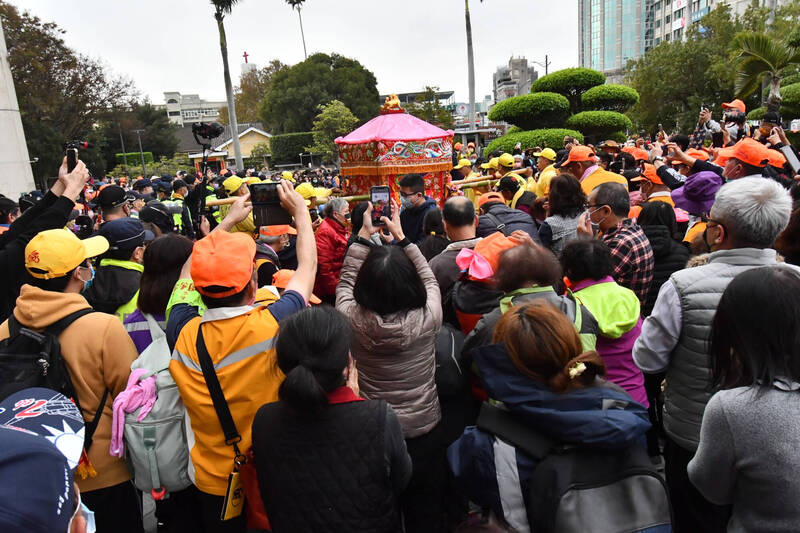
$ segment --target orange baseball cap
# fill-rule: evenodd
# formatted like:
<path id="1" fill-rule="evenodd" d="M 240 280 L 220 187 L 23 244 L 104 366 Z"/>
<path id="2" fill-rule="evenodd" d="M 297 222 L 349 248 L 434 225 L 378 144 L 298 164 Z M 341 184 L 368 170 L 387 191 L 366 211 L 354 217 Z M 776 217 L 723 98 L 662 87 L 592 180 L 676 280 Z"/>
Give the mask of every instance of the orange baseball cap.
<path id="1" fill-rule="evenodd" d="M 562 162 L 560 166 L 562 168 L 571 163 L 576 162 L 594 161 L 596 156 L 592 148 L 582 145 L 574 146 L 570 149 L 567 159 Z"/>
<path id="2" fill-rule="evenodd" d="M 285 290 L 291 277 L 295 274 L 295 270 L 287 269 L 281 269 L 276 272 L 273 276 L 273 286 Z M 313 294 L 310 295 L 309 302 L 310 304 L 317 305 L 321 304 L 322 302 L 318 297 Z"/>
<path id="3" fill-rule="evenodd" d="M 744 138 L 733 146 L 719 150 L 718 156 L 726 159 L 735 158 L 740 161 L 758 167 L 762 167 L 766 166 L 770 158 L 769 149 L 757 141 L 751 138 Z"/>
<path id="4" fill-rule="evenodd" d="M 207 236 L 195 243 L 192 254 L 191 275 L 196 289 L 203 295 L 215 298 L 221 298 L 233 295 L 243 290 L 252 279 L 256 249 L 255 241 L 249 236 L 240 232 L 230 233 L 223 231 L 213 231 Z M 209 287 L 216 287 L 224 290 L 209 291 Z"/>
<path id="5" fill-rule="evenodd" d="M 660 185 L 664 185 L 663 181 L 657 174 L 655 166 L 645 162 L 643 174 L 637 177 L 631 179 L 630 181 L 648 181 L 654 184 Z"/>
<path id="6" fill-rule="evenodd" d="M 783 167 L 787 161 L 784 155 L 780 152 L 774 149 L 767 149 L 768 157 L 768 164 L 779 169 Z"/>
<path id="7" fill-rule="evenodd" d="M 721 104 L 722 109 L 736 109 L 744 114 L 746 110 L 746 105 L 742 100 L 738 99 L 734 99 L 733 101 L 726 103 Z"/>
<path id="8" fill-rule="evenodd" d="M 649 159 L 649 152 L 641 148 L 634 147 L 629 153 L 633 156 L 635 160 L 639 160 L 648 161 Z"/>
<path id="9" fill-rule="evenodd" d="M 283 225 L 261 226 L 259 229 L 259 234 L 264 236 L 271 237 L 275 237 L 287 234 L 293 235 L 297 235 L 297 230 L 291 226 L 287 224 Z"/>
<path id="10" fill-rule="evenodd" d="M 504 203 L 505 201 L 504 197 L 500 193 L 496 192 L 488 192 L 481 195 L 478 200 L 478 207 L 482 207 L 485 204 L 491 202 L 500 202 Z"/>
<path id="11" fill-rule="evenodd" d="M 706 162 L 709 158 L 709 154 L 705 150 L 695 149 L 697 148 L 692 148 L 685 151 L 686 155 Z"/>

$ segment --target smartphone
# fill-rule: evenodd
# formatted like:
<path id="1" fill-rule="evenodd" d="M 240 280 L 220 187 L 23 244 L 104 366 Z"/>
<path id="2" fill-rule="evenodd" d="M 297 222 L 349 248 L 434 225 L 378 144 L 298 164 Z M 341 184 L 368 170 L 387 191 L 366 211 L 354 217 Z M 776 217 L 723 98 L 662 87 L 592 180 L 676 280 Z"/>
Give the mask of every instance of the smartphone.
<path id="1" fill-rule="evenodd" d="M 724 141 L 723 132 L 721 131 L 719 132 L 713 132 L 712 135 L 712 146 L 716 148 L 721 148 L 723 145 L 723 139 Z"/>
<path id="2" fill-rule="evenodd" d="M 67 163 L 68 169 L 67 168 L 68 173 L 72 172 L 75 168 L 77 164 L 78 156 L 78 152 L 77 148 L 72 147 L 68 147 L 66 150 Z"/>
<path id="3" fill-rule="evenodd" d="M 370 188 L 370 201 L 373 207 L 372 212 L 372 227 L 385 226 L 385 224 L 380 218 L 384 216 L 390 219 L 392 215 L 391 208 L 391 194 L 388 186 L 374 186 Z"/>
<path id="4" fill-rule="evenodd" d="M 316 222 L 319 218 L 319 214 L 317 209 L 315 208 L 311 208 L 313 209 L 309 209 L 309 211 L 310 217 L 312 222 Z"/>
<path id="5" fill-rule="evenodd" d="M 254 223 L 256 227 L 275 225 L 291 224 L 292 220 L 292 216 L 281 206 L 277 188 L 279 182 L 267 182 L 263 183 L 255 183 L 248 186 L 250 192 L 253 209 Z"/>
<path id="6" fill-rule="evenodd" d="M 790 146 L 784 146 L 780 148 L 781 153 L 786 157 L 787 161 L 795 174 L 800 173 L 800 161 Z"/>

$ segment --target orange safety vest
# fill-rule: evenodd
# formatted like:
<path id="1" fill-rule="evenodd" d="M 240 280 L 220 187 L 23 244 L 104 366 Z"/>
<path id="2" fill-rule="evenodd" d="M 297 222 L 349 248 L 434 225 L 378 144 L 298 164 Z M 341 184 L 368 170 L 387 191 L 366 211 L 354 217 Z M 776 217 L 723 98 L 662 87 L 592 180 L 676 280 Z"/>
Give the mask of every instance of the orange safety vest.
<path id="1" fill-rule="evenodd" d="M 278 388 L 285 377 L 277 365 L 275 347 L 279 324 L 265 306 L 243 306 L 206 310 L 202 318 L 196 317 L 187 323 L 181 331 L 172 355 L 169 369 L 185 405 L 190 421 L 186 428 L 190 449 L 191 466 L 190 473 L 198 489 L 209 494 L 224 496 L 229 475 L 233 469 L 234 451 L 232 446 L 225 444 L 224 435 L 200 367 L 196 346 L 198 330 L 202 322 L 204 340 L 237 429 L 242 438 L 239 448 L 243 453 L 252 446 L 251 428 L 256 412 L 261 406 L 278 400 Z"/>

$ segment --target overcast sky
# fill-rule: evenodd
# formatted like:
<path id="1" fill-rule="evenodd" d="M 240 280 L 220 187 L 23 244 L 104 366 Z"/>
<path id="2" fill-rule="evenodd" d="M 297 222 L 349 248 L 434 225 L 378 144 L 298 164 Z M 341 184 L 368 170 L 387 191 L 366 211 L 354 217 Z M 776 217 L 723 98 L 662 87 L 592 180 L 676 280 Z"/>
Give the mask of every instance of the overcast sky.
<path id="1" fill-rule="evenodd" d="M 206 100 L 224 100 L 225 94 L 217 28 L 210 3 L 203 0 L 138 0 L 132 3 L 113 0 L 9 0 L 46 21 L 54 21 L 67 32 L 63 37 L 71 48 L 104 61 L 115 73 L 133 78 L 139 90 L 154 103 L 164 103 L 163 91 L 197 93 Z M 375 74 L 380 94 L 418 91 L 429 85 L 456 92 L 456 101 L 468 101 L 464 4 L 461 0 L 403 0 L 395 2 L 370 0 L 306 0 L 302 14 L 308 52 L 338 53 L 356 59 Z M 543 62 L 546 53 L 552 63 L 550 71 L 578 65 L 577 2 L 545 2 L 541 0 L 470 0 L 476 74 L 476 101 L 491 93 L 493 72 L 513 55 Z M 237 83 L 245 50 L 250 61 L 262 66 L 275 58 L 292 65 L 304 59 L 297 13 L 282 0 L 242 0 L 225 20 L 233 84 Z"/>

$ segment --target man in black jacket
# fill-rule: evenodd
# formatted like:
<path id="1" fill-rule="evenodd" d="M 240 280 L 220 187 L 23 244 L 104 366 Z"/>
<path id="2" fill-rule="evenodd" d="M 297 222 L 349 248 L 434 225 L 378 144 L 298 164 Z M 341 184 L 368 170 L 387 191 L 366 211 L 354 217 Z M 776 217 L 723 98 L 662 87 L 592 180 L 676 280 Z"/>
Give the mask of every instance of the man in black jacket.
<path id="1" fill-rule="evenodd" d="M 153 234 L 145 230 L 139 220 L 132 218 L 124 218 L 105 223 L 99 233 L 109 241 L 109 250 L 102 257 L 91 285 L 85 288 L 82 294 L 95 310 L 116 315 L 122 320 L 136 310 L 136 300 L 143 268 L 144 241 L 153 239 Z"/>
<path id="2" fill-rule="evenodd" d="M 435 200 L 425 195 L 425 189 L 424 180 L 421 174 L 407 174 L 400 179 L 399 184 L 399 191 L 401 198 L 401 211 L 400 216 L 402 229 L 406 237 L 413 243 L 417 243 L 424 237 L 423 232 L 423 225 L 424 217 L 428 210 L 437 206 Z"/>
<path id="3" fill-rule="evenodd" d="M 27 244 L 35 235 L 42 231 L 64 227 L 75 204 L 73 200 L 79 196 L 89 178 L 89 173 L 84 163 L 80 161 L 71 173 L 67 172 L 66 158 L 65 157 L 59 170 L 58 179 L 49 192 L 38 202 L 26 210 L 10 224 L 9 229 L 0 235 L 0 309 L 0 321 L 5 320 L 12 312 L 21 286 L 28 277 L 24 269 L 25 256 L 24 251 Z"/>
<path id="4" fill-rule="evenodd" d="M 521 230 L 529 234 L 535 242 L 539 242 L 538 232 L 530 214 L 524 212 L 518 209 L 514 209 L 506 205 L 503 196 L 497 192 L 484 193 L 477 202 L 481 212 L 476 233 L 478 237 L 486 237 L 498 231 L 508 236 L 516 230 Z"/>

